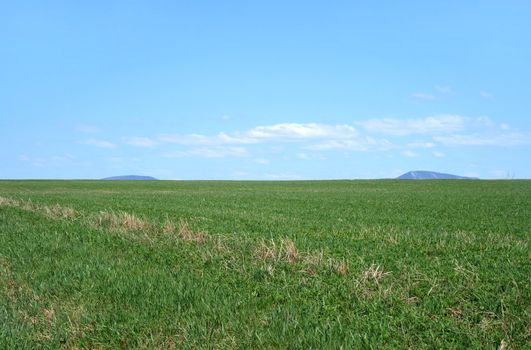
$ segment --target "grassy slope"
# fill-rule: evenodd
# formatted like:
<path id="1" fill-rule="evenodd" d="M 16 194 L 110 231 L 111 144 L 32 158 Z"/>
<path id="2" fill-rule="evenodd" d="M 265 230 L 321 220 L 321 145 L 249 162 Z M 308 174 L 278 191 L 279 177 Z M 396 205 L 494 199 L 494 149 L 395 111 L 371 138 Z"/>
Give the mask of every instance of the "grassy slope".
<path id="1" fill-rule="evenodd" d="M 0 196 L 47 205 L 70 206 L 84 215 L 71 219 L 55 219 L 16 207 L 0 206 L 0 348 L 75 347 L 128 348 L 132 347 L 307 348 L 335 347 L 496 348 L 503 342 L 518 349 L 530 341 L 529 239 L 531 231 L 531 183 L 527 181 L 342 181 L 304 182 L 159 182 L 45 181 L 4 181 L 0 183 Z M 137 232 L 117 232 L 90 226 L 85 217 L 108 209 L 127 211 L 161 226 L 164 219 L 187 220 L 194 231 L 207 232 L 212 238 L 204 243 L 187 242 L 174 236 Z M 284 238 L 292 239 L 302 256 L 324 256 L 323 263 L 310 266 L 301 259 L 295 263 L 258 258 L 257 252 L 263 244 L 280 247 Z M 337 261 L 349 266 L 346 273 L 335 268 Z"/>

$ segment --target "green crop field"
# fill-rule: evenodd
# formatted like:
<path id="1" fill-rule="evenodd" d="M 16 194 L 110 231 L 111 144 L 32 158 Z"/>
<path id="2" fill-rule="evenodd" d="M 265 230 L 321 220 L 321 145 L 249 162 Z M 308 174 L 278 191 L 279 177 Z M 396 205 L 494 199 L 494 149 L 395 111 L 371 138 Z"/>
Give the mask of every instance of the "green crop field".
<path id="1" fill-rule="evenodd" d="M 359 181 L 241 182 L 193 181 L 0 181 L 0 349 L 117 349 L 225 348 L 258 349 L 315 348 L 350 349 L 413 348 L 512 349 L 531 348 L 530 252 L 531 222 L 531 181 Z"/>

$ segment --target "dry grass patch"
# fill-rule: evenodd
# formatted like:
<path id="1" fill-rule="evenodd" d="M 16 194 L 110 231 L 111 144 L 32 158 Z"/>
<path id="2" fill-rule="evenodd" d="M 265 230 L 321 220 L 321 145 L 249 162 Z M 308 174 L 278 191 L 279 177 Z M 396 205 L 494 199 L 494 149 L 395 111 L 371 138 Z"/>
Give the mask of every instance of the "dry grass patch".
<path id="1" fill-rule="evenodd" d="M 504 340 L 506 339 L 502 339 L 500 344 L 498 348 L 498 350 L 505 350 L 509 349 L 508 343 Z"/>
<path id="2" fill-rule="evenodd" d="M 22 208 L 23 210 L 35 212 L 40 212 L 53 219 L 67 219 L 76 216 L 76 211 L 69 207 L 64 207 L 57 204 L 50 206 L 40 206 L 29 201 L 20 201 L 0 196 L 0 205 Z"/>
<path id="3" fill-rule="evenodd" d="M 258 258 L 262 260 L 285 261 L 291 264 L 297 263 L 300 259 L 299 251 L 291 239 L 285 238 L 280 241 L 280 245 L 278 245 L 272 240 L 268 243 L 262 241 L 255 254 Z"/>
<path id="4" fill-rule="evenodd" d="M 408 296 L 410 297 L 405 297 L 402 299 L 406 304 L 410 305 L 414 305 L 419 303 L 420 301 L 420 299 L 416 296 Z"/>
<path id="5" fill-rule="evenodd" d="M 44 318 L 49 324 L 52 324 L 54 322 L 55 318 L 55 310 L 52 308 L 43 308 L 42 311 Z"/>
<path id="6" fill-rule="evenodd" d="M 127 230 L 144 230 L 149 228 L 149 226 L 148 222 L 141 219 L 132 214 L 124 212 L 123 212 L 119 215 L 120 223 L 121 221 L 121 226 Z"/>
<path id="7" fill-rule="evenodd" d="M 255 255 L 261 260 L 272 260 L 274 261 L 279 260 L 280 256 L 279 251 L 276 246 L 275 242 L 271 239 L 270 244 L 268 244 L 264 241 L 261 242 L 257 250 Z"/>
<path id="8" fill-rule="evenodd" d="M 349 270 L 349 267 L 347 262 L 343 260 L 339 261 L 336 261 L 332 259 L 331 263 L 332 263 L 333 270 L 338 274 L 343 276 L 348 274 Z"/>
<path id="9" fill-rule="evenodd" d="M 294 242 L 288 238 L 283 238 L 278 245 L 274 240 L 268 241 L 262 241 L 255 252 L 255 256 L 260 260 L 278 262 L 286 262 L 290 264 L 294 264 L 299 263 L 306 266 L 302 269 L 299 272 L 311 275 L 317 274 L 316 267 L 323 266 L 330 269 L 339 275 L 343 276 L 349 274 L 349 266 L 347 261 L 343 260 L 337 260 L 333 258 L 325 259 L 324 251 L 302 253 L 298 250 Z"/>
<path id="10" fill-rule="evenodd" d="M 150 227 L 149 223 L 143 219 L 139 218 L 132 214 L 125 212 L 120 212 L 116 213 L 111 211 L 102 211 L 98 214 L 92 218 L 92 225 L 97 228 L 108 228 L 115 231 L 140 231 L 149 229 Z"/>
<path id="11" fill-rule="evenodd" d="M 379 285 L 381 279 L 390 274 L 389 272 L 385 272 L 383 268 L 379 265 L 373 264 L 370 267 L 361 274 L 361 280 L 365 282 L 373 281 L 376 285 Z"/>
<path id="12" fill-rule="evenodd" d="M 35 204 L 30 200 L 26 201 L 24 201 L 20 203 L 20 208 L 27 211 L 32 211 L 34 212 L 39 210 L 39 206 Z"/>
<path id="13" fill-rule="evenodd" d="M 20 206 L 20 202 L 16 200 L 9 198 L 0 196 L 0 205 L 5 206 L 10 206 L 15 207 Z"/>
<path id="14" fill-rule="evenodd" d="M 179 224 L 178 234 L 180 238 L 184 240 L 185 241 L 199 243 L 203 243 L 207 241 L 208 236 L 206 233 L 200 232 L 195 232 L 191 230 L 188 224 L 185 220 L 181 220 Z"/>
<path id="15" fill-rule="evenodd" d="M 102 228 L 107 227 L 111 229 L 118 229 L 120 225 L 119 226 L 119 221 L 117 215 L 111 212 L 105 211 L 101 211 L 93 217 L 91 219 L 91 225 L 95 228 Z"/>
<path id="16" fill-rule="evenodd" d="M 171 220 L 167 219 L 166 219 L 162 227 L 162 232 L 165 234 L 174 234 L 176 229 L 174 224 Z"/>
<path id="17" fill-rule="evenodd" d="M 87 336 L 94 331 L 96 324 L 95 320 L 88 321 L 87 315 L 87 311 L 83 305 L 76 305 L 69 303 L 62 306 L 63 312 L 66 313 L 66 317 L 68 321 L 68 325 L 66 329 L 67 333 L 65 347 L 71 349 L 76 348 L 75 345 L 79 340 Z"/>
<path id="18" fill-rule="evenodd" d="M 299 262 L 301 257 L 298 250 L 293 241 L 288 238 L 281 239 L 280 245 L 278 245 L 272 240 L 268 243 L 262 241 L 255 254 L 259 259 L 264 260 L 281 261 L 285 261 L 291 264 Z"/>
<path id="19" fill-rule="evenodd" d="M 291 264 L 296 263 L 299 259 L 299 254 L 297 249 L 293 241 L 287 238 L 286 239 L 282 239 L 281 244 L 281 248 L 287 261 Z"/>
<path id="20" fill-rule="evenodd" d="M 448 308 L 447 311 L 448 316 L 452 317 L 453 318 L 461 318 L 462 314 L 463 313 L 461 309 L 456 307 L 457 308 Z"/>
<path id="21" fill-rule="evenodd" d="M 67 207 L 63 207 L 57 204 L 51 207 L 47 206 L 43 206 L 41 209 L 44 214 L 49 217 L 53 219 L 67 219 L 76 216 L 76 213 L 74 209 Z M 29 208 L 33 208 L 30 204 L 29 206 L 28 204 Z"/>
<path id="22" fill-rule="evenodd" d="M 323 264 L 325 260 L 323 251 L 319 251 L 319 252 L 310 253 L 306 254 L 302 257 L 302 262 L 309 265 L 319 266 Z"/>

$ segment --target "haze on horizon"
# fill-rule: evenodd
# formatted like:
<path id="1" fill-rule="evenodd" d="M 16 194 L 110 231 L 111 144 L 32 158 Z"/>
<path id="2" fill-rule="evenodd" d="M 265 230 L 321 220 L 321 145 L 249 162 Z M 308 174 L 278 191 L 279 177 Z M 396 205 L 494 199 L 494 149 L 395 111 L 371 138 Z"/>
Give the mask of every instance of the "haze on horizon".
<path id="1" fill-rule="evenodd" d="M 5 3 L 0 6 L 0 62 L 2 69 L 0 92 L 0 179 L 43 178 L 98 178 L 127 174 L 149 175 L 161 179 L 272 179 L 390 178 L 418 169 L 482 178 L 531 178 L 531 65 L 531 3 L 520 1 L 447 1 L 438 3 L 418 1 L 365 3 L 344 2 L 272 1 L 262 2 L 226 1 L 168 2 L 94 1 L 90 2 L 30 1 Z"/>

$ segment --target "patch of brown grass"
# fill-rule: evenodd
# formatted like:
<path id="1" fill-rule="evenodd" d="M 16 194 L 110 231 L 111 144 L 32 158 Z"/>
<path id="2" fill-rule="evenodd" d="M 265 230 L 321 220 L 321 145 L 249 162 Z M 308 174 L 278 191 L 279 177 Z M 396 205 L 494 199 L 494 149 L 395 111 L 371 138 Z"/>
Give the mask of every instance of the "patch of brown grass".
<path id="1" fill-rule="evenodd" d="M 349 267 L 347 262 L 343 260 L 339 261 L 332 260 L 332 266 L 334 271 L 338 274 L 343 276 L 348 274 L 349 270 Z"/>
<path id="2" fill-rule="evenodd" d="M 120 212 L 116 213 L 111 211 L 100 211 L 92 220 L 92 224 L 97 228 L 107 228 L 111 230 L 118 231 L 140 231 L 149 229 L 150 226 L 148 222 L 142 219 L 137 217 L 133 214 L 125 212 Z"/>
<path id="3" fill-rule="evenodd" d="M 506 339 L 502 339 L 500 344 L 498 348 L 498 350 L 505 350 L 509 349 L 508 344 L 505 340 Z"/>
<path id="4" fill-rule="evenodd" d="M 281 248 L 287 261 L 291 264 L 296 263 L 299 259 L 299 254 L 297 249 L 293 241 L 287 238 L 281 240 Z"/>
<path id="5" fill-rule="evenodd" d="M 315 275 L 317 272 L 317 267 L 322 266 L 329 268 L 339 275 L 344 276 L 349 273 L 349 266 L 347 261 L 343 260 L 337 260 L 333 258 L 329 258 L 325 261 L 325 256 L 322 250 L 317 252 L 306 252 L 308 253 L 299 252 L 294 242 L 288 238 L 283 238 L 278 245 L 274 240 L 266 241 L 262 241 L 255 252 L 255 256 L 260 260 L 278 262 L 286 262 L 290 264 L 294 264 L 298 263 L 303 265 L 298 272 L 309 275 Z"/>
<path id="6" fill-rule="evenodd" d="M 165 234 L 171 234 L 175 233 L 175 226 L 173 222 L 171 220 L 167 219 L 166 219 L 162 227 L 162 232 Z"/>
<path id="7" fill-rule="evenodd" d="M 17 283 L 13 280 L 9 280 L 6 285 L 6 288 L 5 293 L 7 297 L 10 301 L 11 303 L 15 303 L 17 300 L 17 296 L 21 289 L 19 287 Z"/>
<path id="8" fill-rule="evenodd" d="M 319 252 L 308 253 L 303 255 L 302 258 L 302 262 L 309 265 L 319 266 L 323 264 L 324 262 L 324 255 L 323 251 L 319 251 Z"/>
<path id="9" fill-rule="evenodd" d="M 362 281 L 366 282 L 371 281 L 378 285 L 379 285 L 380 282 L 382 278 L 383 278 L 390 273 L 389 272 L 385 272 L 383 268 L 380 265 L 372 264 L 369 268 L 362 273 L 361 277 Z"/>
<path id="10" fill-rule="evenodd" d="M 405 303 L 410 305 L 417 304 L 421 301 L 420 300 L 417 296 L 410 296 L 403 299 Z"/>
<path id="11" fill-rule="evenodd" d="M 21 208 L 27 211 L 36 211 L 40 208 L 30 200 L 27 201 L 21 202 L 20 205 Z"/>
<path id="12" fill-rule="evenodd" d="M 191 230 L 188 224 L 185 220 L 181 220 L 179 224 L 178 234 L 182 240 L 190 242 L 201 243 L 203 243 L 207 241 L 208 235 L 202 232 L 195 232 Z"/>
<path id="13" fill-rule="evenodd" d="M 52 219 L 66 219 L 74 217 L 77 214 L 75 210 L 69 207 L 64 207 L 57 204 L 50 206 L 40 206 L 33 203 L 30 200 L 26 201 L 20 201 L 0 196 L 0 205 L 15 207 L 18 207 L 24 210 L 29 211 L 36 212 L 40 212 Z"/>
<path id="14" fill-rule="evenodd" d="M 448 311 L 448 315 L 453 318 L 460 318 L 462 314 L 462 310 L 458 308 L 450 308 L 446 311 Z"/>
<path id="15" fill-rule="evenodd" d="M 55 310 L 52 308 L 48 308 L 50 309 L 43 308 L 42 311 L 44 318 L 49 324 L 52 324 L 54 322 L 55 318 Z"/>
<path id="16" fill-rule="evenodd" d="M 102 228 L 106 227 L 112 230 L 117 230 L 121 228 L 119 217 L 115 213 L 107 211 L 100 211 L 93 219 L 93 226 L 96 228 Z"/>
<path id="17" fill-rule="evenodd" d="M 0 196 L 0 205 L 5 206 L 10 206 L 15 207 L 20 206 L 20 202 L 16 200 L 9 198 Z"/>
<path id="18" fill-rule="evenodd" d="M 219 237 L 211 237 L 212 248 L 214 252 L 218 253 L 217 254 L 222 256 L 228 253 L 229 251 L 222 238 L 218 236 Z"/>
<path id="19" fill-rule="evenodd" d="M 282 260 L 292 264 L 299 262 L 301 257 L 293 241 L 288 238 L 281 239 L 280 245 L 278 245 L 272 240 L 268 243 L 262 241 L 256 251 L 256 255 L 259 259 L 264 260 L 280 261 Z"/>
<path id="20" fill-rule="evenodd" d="M 145 221 L 141 219 L 130 213 L 122 212 L 121 212 L 119 216 L 120 222 L 121 222 L 121 226 L 127 230 L 137 230 L 135 231 L 143 230 L 147 229 L 150 225 Z"/>
<path id="21" fill-rule="evenodd" d="M 75 348 L 74 345 L 79 339 L 85 337 L 93 331 L 96 324 L 96 320 L 92 320 L 89 322 L 84 322 L 83 319 L 86 318 L 86 308 L 82 305 L 68 303 L 63 305 L 62 306 L 63 312 L 65 312 L 68 323 L 66 330 L 68 334 L 66 341 L 65 347 L 70 349 Z"/>
<path id="22" fill-rule="evenodd" d="M 50 207 L 51 206 L 43 206 L 41 209 L 44 214 L 49 217 L 53 219 L 66 219 L 74 217 L 76 214 L 75 210 L 71 208 L 67 207 L 63 207 L 58 204 L 55 205 Z M 30 208 L 32 208 L 31 205 Z"/>
<path id="23" fill-rule="evenodd" d="M 275 243 L 272 239 L 269 245 L 266 242 L 262 241 L 259 246 L 256 252 L 256 256 L 261 260 L 271 260 L 275 261 L 278 260 L 280 255 Z"/>

